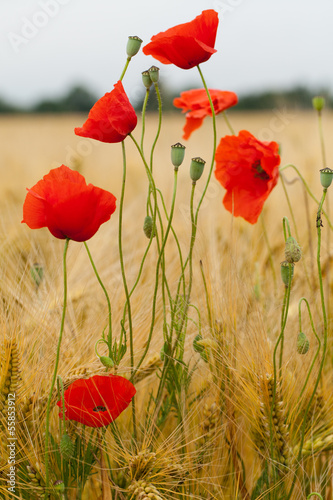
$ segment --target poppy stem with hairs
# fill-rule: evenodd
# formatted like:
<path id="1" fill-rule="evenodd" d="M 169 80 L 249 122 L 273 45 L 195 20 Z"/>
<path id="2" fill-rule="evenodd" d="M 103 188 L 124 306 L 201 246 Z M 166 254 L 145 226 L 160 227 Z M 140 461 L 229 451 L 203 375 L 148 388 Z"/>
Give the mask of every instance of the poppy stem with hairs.
<path id="1" fill-rule="evenodd" d="M 317 334 L 315 329 L 309 303 L 305 297 L 302 297 L 299 301 L 299 332 L 302 332 L 301 319 L 301 305 L 303 301 L 304 301 L 307 307 L 310 322 L 312 330 L 318 342 L 318 347 L 315 355 L 311 364 L 310 368 L 308 372 L 302 389 L 298 397 L 298 401 L 299 403 L 304 392 L 308 382 L 310 375 L 312 371 L 321 348 L 321 343 L 320 339 Z"/>
<path id="2" fill-rule="evenodd" d="M 314 195 L 310 189 L 304 178 L 296 166 L 292 164 L 288 164 L 281 167 L 279 169 L 280 174 L 283 171 L 288 168 L 292 168 L 295 171 L 302 182 L 307 192 L 311 198 L 315 201 L 317 205 L 319 205 L 319 201 Z M 322 212 L 326 219 L 328 223 L 331 230 L 333 230 L 333 226 L 326 211 L 322 208 Z"/>
<path id="3" fill-rule="evenodd" d="M 317 248 L 317 262 L 319 281 L 323 321 L 323 348 L 322 357 L 317 377 L 312 394 L 309 400 L 303 416 L 303 422 L 301 430 L 301 436 L 298 455 L 292 483 L 289 493 L 286 500 L 290 499 L 295 485 L 297 472 L 300 465 L 307 421 L 307 416 L 319 384 L 321 377 L 326 357 L 328 333 L 328 327 L 324 293 L 320 258 L 321 252 L 321 230 L 322 224 L 321 217 L 322 209 L 328 188 L 324 188 L 321 200 L 318 207 L 316 224 L 317 228 L 318 243 Z"/>
<path id="4" fill-rule="evenodd" d="M 217 142 L 216 119 L 215 109 L 206 83 L 203 74 L 199 65 L 197 67 L 202 81 L 208 97 L 210 104 L 212 113 L 213 133 L 213 148 L 212 159 L 210 168 L 206 184 L 201 197 L 198 204 L 195 217 L 195 223 L 196 225 L 200 208 L 208 188 L 213 171 L 215 159 L 215 155 Z"/>
<path id="5" fill-rule="evenodd" d="M 66 238 L 63 255 L 63 273 L 64 285 L 63 306 L 61 322 L 60 330 L 57 348 L 56 359 L 53 376 L 52 380 L 47 404 L 46 413 L 45 445 L 45 500 L 49 495 L 48 491 L 49 485 L 49 452 L 48 448 L 49 442 L 49 434 L 50 412 L 51 403 L 53 394 L 53 390 L 55 385 L 57 374 L 58 364 L 59 366 L 60 350 L 65 320 L 67 301 L 67 269 L 66 262 L 67 252 L 70 239 Z"/>
<path id="6" fill-rule="evenodd" d="M 108 306 L 108 338 L 107 342 L 109 351 L 109 356 L 112 360 L 113 359 L 112 354 L 112 317 L 111 304 L 109 296 L 107 291 L 102 281 L 95 265 L 91 254 L 87 244 L 88 243 L 84 242 L 84 245 L 86 249 L 87 253 L 95 274 L 98 281 L 101 286 L 104 293 L 105 294 Z"/>
<path id="7" fill-rule="evenodd" d="M 124 197 L 125 193 L 126 177 L 126 154 L 124 140 L 121 144 L 122 145 L 123 173 L 121 193 L 119 207 L 119 225 L 118 240 L 120 263 L 121 267 L 121 271 L 126 299 L 126 303 L 128 316 L 129 336 L 130 346 L 130 354 L 131 374 L 133 374 L 134 368 L 134 354 L 133 331 L 130 298 L 127 282 L 124 263 L 122 243 L 122 233 L 123 211 Z M 137 437 L 136 418 L 135 402 L 135 398 L 133 396 L 132 401 L 132 413 L 133 433 L 133 437 L 135 441 Z"/>

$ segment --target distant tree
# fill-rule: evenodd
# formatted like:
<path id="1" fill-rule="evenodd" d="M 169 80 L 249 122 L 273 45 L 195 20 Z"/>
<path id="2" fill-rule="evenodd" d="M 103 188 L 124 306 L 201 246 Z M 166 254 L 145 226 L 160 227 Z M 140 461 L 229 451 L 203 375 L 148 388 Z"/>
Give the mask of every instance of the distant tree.
<path id="1" fill-rule="evenodd" d="M 32 112 L 43 113 L 55 113 L 78 112 L 88 112 L 95 103 L 97 99 L 90 91 L 86 89 L 82 86 L 75 86 L 64 96 L 60 98 L 52 100 L 48 99 L 42 101 L 36 105 L 31 109 Z"/>

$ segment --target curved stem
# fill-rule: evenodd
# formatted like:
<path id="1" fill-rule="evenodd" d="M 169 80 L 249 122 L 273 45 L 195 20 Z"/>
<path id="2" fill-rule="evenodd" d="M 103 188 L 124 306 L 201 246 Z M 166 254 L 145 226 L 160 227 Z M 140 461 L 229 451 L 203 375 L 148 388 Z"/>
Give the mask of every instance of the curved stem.
<path id="1" fill-rule="evenodd" d="M 145 349 L 143 354 L 132 375 L 131 380 L 132 380 L 136 372 L 141 365 L 148 351 L 150 344 L 152 336 L 154 326 L 155 322 L 155 315 L 157 294 L 158 284 L 159 269 L 162 257 L 164 254 L 164 250 L 168 237 L 171 227 L 172 220 L 174 211 L 175 203 L 177 188 L 177 181 L 178 169 L 174 168 L 174 184 L 172 200 L 169 219 L 165 234 L 161 246 L 156 266 L 156 271 L 155 286 L 153 298 L 153 307 L 151 325 L 147 340 Z"/>
<path id="2" fill-rule="evenodd" d="M 302 297 L 299 302 L 299 320 L 300 332 L 302 331 L 301 328 L 301 304 L 303 300 L 306 304 L 312 329 L 313 332 L 318 342 L 318 348 L 315 355 L 310 367 L 310 368 L 307 374 L 305 382 L 298 398 L 299 402 L 301 398 L 307 385 L 308 381 L 316 360 L 319 354 L 321 347 L 321 343 L 320 339 L 317 334 L 315 329 L 313 320 L 309 304 L 306 298 Z"/>
<path id="3" fill-rule="evenodd" d="M 328 328 L 326 310 L 325 304 L 320 257 L 321 247 L 321 231 L 322 223 L 321 219 L 322 207 L 328 190 L 325 187 L 317 212 L 317 221 L 316 221 L 318 241 L 317 250 L 317 264 L 319 280 L 323 322 L 323 349 L 322 358 L 313 391 L 303 416 L 303 423 L 301 431 L 301 436 L 298 455 L 292 483 L 289 493 L 286 500 L 289 500 L 292 494 L 296 481 L 296 476 L 300 463 L 306 427 L 306 422 L 307 416 L 319 384 L 323 369 L 326 355 L 327 347 Z"/>
<path id="4" fill-rule="evenodd" d="M 143 145 L 145 130 L 145 126 L 146 108 L 149 96 L 150 90 L 151 89 L 147 88 L 143 104 L 142 111 L 142 125 L 141 130 L 142 128 L 141 136 L 141 140 L 140 145 L 142 152 L 143 150 Z"/>
<path id="5" fill-rule="evenodd" d="M 198 204 L 195 217 L 195 225 L 197 222 L 199 211 L 209 185 L 213 170 L 214 166 L 217 140 L 216 121 L 216 116 L 214 106 L 207 86 L 202 72 L 199 64 L 197 67 L 205 89 L 210 103 L 212 113 L 213 135 L 213 150 L 211 164 L 206 184 L 201 197 Z"/>
<path id="6" fill-rule="evenodd" d="M 162 115 L 162 102 L 160 93 L 158 85 L 158 83 L 154 83 L 154 86 L 156 93 L 158 101 L 158 109 L 159 115 L 158 122 L 158 126 L 155 138 L 152 145 L 150 156 L 150 167 L 151 173 L 153 170 L 153 156 L 154 152 L 160 133 L 161 129 Z"/>
<path id="7" fill-rule="evenodd" d="M 134 351 L 133 330 L 131 308 L 130 299 L 127 282 L 124 263 L 122 244 L 122 234 L 123 212 L 126 178 L 126 158 L 125 145 L 123 140 L 122 142 L 123 171 L 121 195 L 120 199 L 119 208 L 119 225 L 118 238 L 119 254 L 123 284 L 126 298 L 126 302 L 128 321 L 129 332 L 130 350 L 130 359 L 131 373 L 133 377 L 134 365 Z M 133 432 L 133 436 L 135 440 L 137 436 L 135 403 L 135 399 L 133 396 L 132 401 L 132 410 Z"/>
<path id="8" fill-rule="evenodd" d="M 279 169 L 280 172 L 288 168 L 292 168 L 296 172 L 303 184 L 307 192 L 311 198 L 315 201 L 318 206 L 320 202 L 314 195 L 307 184 L 304 178 L 301 174 L 300 172 L 295 165 L 291 164 L 287 164 Z M 330 228 L 333 230 L 333 226 L 331 222 L 330 221 L 328 214 L 322 208 L 322 212 L 325 217 L 326 218 Z"/>
<path id="9" fill-rule="evenodd" d="M 49 442 L 49 433 L 50 413 L 50 409 L 52 398 L 53 390 L 55 385 L 60 356 L 60 350 L 61 344 L 64 328 L 65 317 L 66 313 L 67 299 L 67 272 L 66 259 L 69 242 L 68 237 L 65 242 L 64 250 L 63 255 L 63 273 L 64 285 L 63 306 L 60 329 L 57 348 L 55 365 L 52 380 L 47 404 L 46 413 L 45 445 L 45 489 L 46 491 L 45 496 L 46 499 L 48 495 L 47 491 L 49 487 L 49 452 L 48 448 Z"/>
<path id="10" fill-rule="evenodd" d="M 105 295 L 107 301 L 108 309 L 108 343 L 107 341 L 109 352 L 109 356 L 112 360 L 112 317 L 111 304 L 109 296 L 107 291 L 102 281 L 95 265 L 91 254 L 87 244 L 88 243 L 84 242 L 85 247 L 91 264 L 97 279 Z"/>
<path id="11" fill-rule="evenodd" d="M 131 58 L 132 57 L 128 56 L 123 70 L 119 79 L 121 81 L 122 81 L 124 77 L 127 70 L 129 64 L 131 60 Z"/>

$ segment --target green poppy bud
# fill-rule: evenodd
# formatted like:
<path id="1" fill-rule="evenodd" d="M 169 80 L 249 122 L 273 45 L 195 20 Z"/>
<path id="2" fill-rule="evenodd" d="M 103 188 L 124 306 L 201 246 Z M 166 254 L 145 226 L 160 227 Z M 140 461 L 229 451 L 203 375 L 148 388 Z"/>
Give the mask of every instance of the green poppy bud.
<path id="1" fill-rule="evenodd" d="M 145 87 L 148 89 L 150 88 L 153 82 L 152 81 L 150 77 L 149 71 L 147 70 L 142 72 L 142 81 Z"/>
<path id="2" fill-rule="evenodd" d="M 289 284 L 289 276 L 290 278 L 290 281 L 292 281 L 294 272 L 294 263 L 290 263 L 286 261 L 283 261 L 281 264 L 281 277 L 283 282 L 287 287 Z M 291 277 L 290 277 L 290 273 L 291 273 Z"/>
<path id="3" fill-rule="evenodd" d="M 299 332 L 297 339 L 297 352 L 300 354 L 305 354 L 308 352 L 310 345 L 309 341 L 306 336 L 303 332 Z"/>
<path id="4" fill-rule="evenodd" d="M 159 68 L 155 66 L 151 66 L 148 71 L 151 79 L 153 83 L 157 83 L 159 79 Z"/>
<path id="5" fill-rule="evenodd" d="M 155 236 L 155 233 L 153 225 L 153 220 L 151 216 L 146 216 L 144 220 L 143 229 L 144 233 L 149 240 L 153 234 L 153 236 Z"/>
<path id="6" fill-rule="evenodd" d="M 110 357 L 106 356 L 100 356 L 100 361 L 104 366 L 108 368 L 112 368 L 114 366 L 114 362 L 113 361 Z"/>
<path id="7" fill-rule="evenodd" d="M 73 457 L 74 451 L 74 444 L 70 438 L 68 434 L 64 433 L 66 434 L 63 434 L 60 443 L 60 452 L 64 459 L 68 460 Z"/>
<path id="8" fill-rule="evenodd" d="M 185 146 L 184 146 L 179 142 L 171 146 L 171 159 L 172 163 L 177 170 L 180 165 L 181 165 L 184 159 L 185 153 Z"/>
<path id="9" fill-rule="evenodd" d="M 140 49 L 142 42 L 142 41 L 139 37 L 135 36 L 129 36 L 128 39 L 126 50 L 128 57 L 132 57 L 136 55 Z"/>
<path id="10" fill-rule="evenodd" d="M 53 488 L 54 487 L 56 491 L 63 492 L 65 491 L 65 485 L 63 481 L 59 479 L 60 480 L 56 480 L 53 484 Z"/>
<path id="11" fill-rule="evenodd" d="M 312 102 L 313 108 L 319 112 L 321 112 L 325 105 L 325 101 L 324 97 L 320 96 L 315 96 L 312 100 Z"/>
<path id="12" fill-rule="evenodd" d="M 201 158 L 199 157 L 195 157 L 197 158 L 192 158 L 190 168 L 190 176 L 193 182 L 195 182 L 200 179 L 201 176 L 203 172 L 204 168 L 206 162 Z"/>
<path id="13" fill-rule="evenodd" d="M 302 253 L 300 247 L 294 237 L 288 237 L 286 241 L 285 248 L 285 258 L 288 263 L 292 263 L 297 262 L 300 260 Z"/>
<path id="14" fill-rule="evenodd" d="M 320 180 L 322 187 L 326 189 L 331 185 L 333 178 L 333 170 L 327 167 L 325 168 L 320 170 Z"/>
<path id="15" fill-rule="evenodd" d="M 30 270 L 30 272 L 31 276 L 35 283 L 38 288 L 41 283 L 44 275 L 44 270 L 43 266 L 37 263 L 34 263 Z"/>

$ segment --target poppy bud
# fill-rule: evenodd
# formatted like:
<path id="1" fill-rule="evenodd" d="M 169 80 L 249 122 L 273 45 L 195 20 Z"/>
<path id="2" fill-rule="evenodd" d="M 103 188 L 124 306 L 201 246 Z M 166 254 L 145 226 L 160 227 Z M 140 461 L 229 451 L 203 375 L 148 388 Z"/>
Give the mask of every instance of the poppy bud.
<path id="1" fill-rule="evenodd" d="M 303 332 L 301 332 L 298 334 L 297 341 L 297 352 L 300 354 L 305 354 L 308 352 L 310 345 L 309 341 L 306 336 Z"/>
<path id="2" fill-rule="evenodd" d="M 159 79 L 159 68 L 155 66 L 151 66 L 148 71 L 151 79 L 153 83 L 157 83 Z"/>
<path id="3" fill-rule="evenodd" d="M 281 264 L 281 274 L 282 280 L 286 287 L 290 286 L 289 285 L 289 278 L 290 276 L 290 281 L 292 281 L 294 272 L 294 263 L 290 263 L 286 261 L 283 261 Z M 291 277 L 290 275 L 291 272 Z"/>
<path id="4" fill-rule="evenodd" d="M 140 49 L 142 42 L 142 41 L 139 37 L 135 36 L 129 36 L 128 39 L 126 50 L 128 57 L 132 57 L 136 55 Z"/>
<path id="5" fill-rule="evenodd" d="M 300 260 L 301 256 L 301 251 L 300 247 L 294 237 L 288 237 L 286 241 L 285 248 L 285 257 L 287 262 L 290 263 L 298 262 Z"/>
<path id="6" fill-rule="evenodd" d="M 35 283 L 38 288 L 41 283 L 43 278 L 44 272 L 43 266 L 37 263 L 34 263 L 30 270 L 30 272 L 31 276 Z"/>
<path id="7" fill-rule="evenodd" d="M 112 368 L 114 366 L 114 362 L 113 361 L 110 357 L 106 356 L 100 356 L 100 358 L 99 358 L 102 364 L 107 368 Z"/>
<path id="8" fill-rule="evenodd" d="M 320 180 L 322 187 L 326 189 L 331 185 L 333 178 L 333 170 L 327 167 L 325 168 L 320 170 Z"/>
<path id="9" fill-rule="evenodd" d="M 61 454 L 65 460 L 69 460 L 73 456 L 74 452 L 74 444 L 71 440 L 68 434 L 63 434 L 60 443 L 60 452 Z"/>
<path id="10" fill-rule="evenodd" d="M 181 165 L 184 159 L 185 153 L 185 146 L 184 146 L 179 142 L 171 146 L 171 159 L 172 163 L 177 170 L 180 165 Z"/>
<path id="11" fill-rule="evenodd" d="M 148 89 L 150 88 L 153 82 L 152 81 L 150 77 L 149 70 L 147 70 L 142 72 L 142 81 L 145 87 Z"/>
<path id="12" fill-rule="evenodd" d="M 154 238 L 155 234 L 153 226 L 153 220 L 151 216 L 146 216 L 144 220 L 143 230 L 146 237 L 150 239 L 152 235 L 152 233 Z"/>
<path id="13" fill-rule="evenodd" d="M 60 480 L 56 480 L 53 484 L 54 487 L 56 491 L 63 492 L 65 491 L 65 485 L 63 481 L 59 479 Z"/>
<path id="14" fill-rule="evenodd" d="M 312 102 L 313 108 L 319 112 L 321 112 L 325 105 L 325 101 L 324 97 L 320 96 L 315 96 L 312 100 Z"/>
<path id="15" fill-rule="evenodd" d="M 200 179 L 201 176 L 206 162 L 201 158 L 199 157 L 195 157 L 197 158 L 192 158 L 190 168 L 190 176 L 193 182 L 195 182 Z"/>

